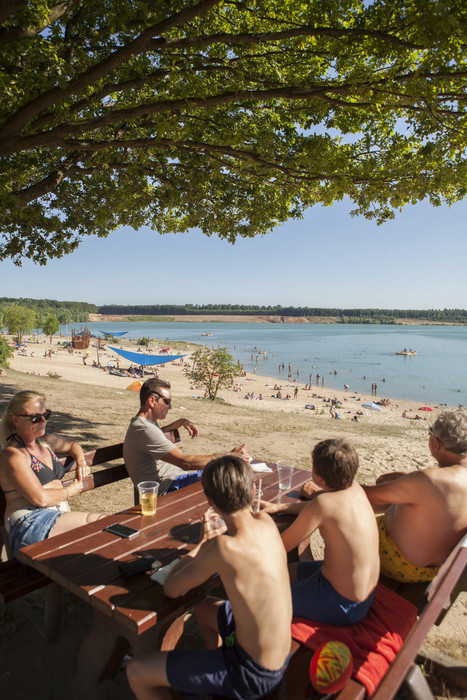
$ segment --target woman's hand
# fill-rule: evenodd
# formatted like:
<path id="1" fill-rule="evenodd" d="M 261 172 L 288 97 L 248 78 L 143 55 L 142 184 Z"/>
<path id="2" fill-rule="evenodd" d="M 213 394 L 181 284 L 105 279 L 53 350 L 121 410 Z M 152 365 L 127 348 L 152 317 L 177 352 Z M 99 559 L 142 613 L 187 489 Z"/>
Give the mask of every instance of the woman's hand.
<path id="1" fill-rule="evenodd" d="M 89 466 L 87 464 L 84 459 L 83 460 L 79 462 L 77 460 L 76 475 L 76 479 L 81 482 L 83 481 L 85 477 L 90 475 L 91 474 L 91 470 Z"/>

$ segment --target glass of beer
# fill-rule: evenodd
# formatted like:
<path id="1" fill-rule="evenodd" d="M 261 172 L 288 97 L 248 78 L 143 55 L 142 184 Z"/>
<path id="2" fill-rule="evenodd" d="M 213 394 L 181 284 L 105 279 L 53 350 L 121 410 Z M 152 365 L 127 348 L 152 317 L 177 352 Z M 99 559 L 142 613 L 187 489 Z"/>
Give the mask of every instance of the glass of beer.
<path id="1" fill-rule="evenodd" d="M 139 495 L 139 499 L 141 507 L 141 515 L 146 516 L 150 515 L 152 516 L 156 514 L 157 502 L 157 496 L 159 487 L 159 483 L 154 481 L 144 481 L 137 484 Z"/>

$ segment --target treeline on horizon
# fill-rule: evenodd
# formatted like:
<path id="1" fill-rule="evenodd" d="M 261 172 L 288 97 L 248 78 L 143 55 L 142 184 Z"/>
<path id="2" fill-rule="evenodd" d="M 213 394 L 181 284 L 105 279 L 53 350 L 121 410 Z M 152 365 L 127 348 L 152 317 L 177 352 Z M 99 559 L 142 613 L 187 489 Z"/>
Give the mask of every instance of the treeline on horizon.
<path id="1" fill-rule="evenodd" d="M 461 309 L 426 310 L 378 309 L 351 309 L 296 307 L 245 305 L 221 304 L 194 305 L 190 304 L 182 305 L 164 304 L 166 305 L 107 305 L 98 307 L 98 313 L 104 315 L 152 316 L 173 315 L 200 315 L 204 314 L 219 315 L 231 315 L 280 316 L 318 318 L 332 317 L 343 323 L 393 324 L 399 319 L 416 320 L 425 320 L 435 322 L 444 322 L 467 323 L 467 310 Z"/>
<path id="2" fill-rule="evenodd" d="M 51 314 L 56 316 L 60 324 L 75 323 L 87 323 L 89 313 L 98 313 L 98 306 L 84 302 L 72 301 L 60 301 L 47 299 L 13 298 L 2 297 L 0 300 L 0 313 L 4 306 L 13 304 L 31 309 L 36 313 L 36 327 L 41 328 L 45 319 Z"/>

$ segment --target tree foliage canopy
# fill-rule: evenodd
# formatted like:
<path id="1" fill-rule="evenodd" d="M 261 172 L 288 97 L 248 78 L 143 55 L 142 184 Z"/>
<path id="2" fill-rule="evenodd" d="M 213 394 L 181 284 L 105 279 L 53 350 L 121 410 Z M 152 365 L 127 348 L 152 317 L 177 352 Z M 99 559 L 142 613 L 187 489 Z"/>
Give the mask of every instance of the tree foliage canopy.
<path id="1" fill-rule="evenodd" d="M 52 338 L 60 329 L 60 324 L 58 319 L 55 314 L 49 314 L 45 319 L 44 324 L 43 322 L 42 330 L 44 334 L 50 336 L 50 343 L 52 343 Z"/>
<path id="2" fill-rule="evenodd" d="M 261 234 L 316 203 L 328 205 L 346 195 L 354 202 L 356 212 L 383 222 L 399 207 L 428 197 L 433 204 L 450 203 L 466 196 L 466 52 L 467 24 L 465 0 L 168 0 L 164 3 L 147 0 L 3 0 L 0 11 L 0 257 L 20 262 L 23 256 L 41 263 L 74 250 L 85 235 L 105 236 L 118 225 L 149 226 L 160 233 L 185 231 L 193 227 L 229 240 Z"/>
<path id="3" fill-rule="evenodd" d="M 195 385 L 201 387 L 205 390 L 207 398 L 214 401 L 220 388 L 227 388 L 231 386 L 233 381 L 240 373 L 242 368 L 239 364 L 235 363 L 231 354 L 224 348 L 213 349 L 206 347 L 195 349 L 191 357 L 192 363 L 191 367 L 185 367 L 184 372 Z"/>
<path id="4" fill-rule="evenodd" d="M 3 319 L 4 323 L 7 328 L 9 333 L 16 336 L 19 342 L 21 342 L 23 335 L 31 332 L 34 328 L 36 317 L 34 310 L 18 304 L 8 304 L 3 309 Z"/>

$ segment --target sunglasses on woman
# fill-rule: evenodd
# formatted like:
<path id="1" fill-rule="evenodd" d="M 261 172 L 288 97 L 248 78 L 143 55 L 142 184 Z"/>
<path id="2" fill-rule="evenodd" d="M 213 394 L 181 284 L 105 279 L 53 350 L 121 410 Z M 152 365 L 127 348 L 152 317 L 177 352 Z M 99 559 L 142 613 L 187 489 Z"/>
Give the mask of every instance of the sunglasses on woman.
<path id="1" fill-rule="evenodd" d="M 38 424 L 42 419 L 43 417 L 46 422 L 50 418 L 52 411 L 48 409 L 43 413 L 31 414 L 18 414 L 18 417 L 23 417 L 27 418 L 34 424 Z"/>

